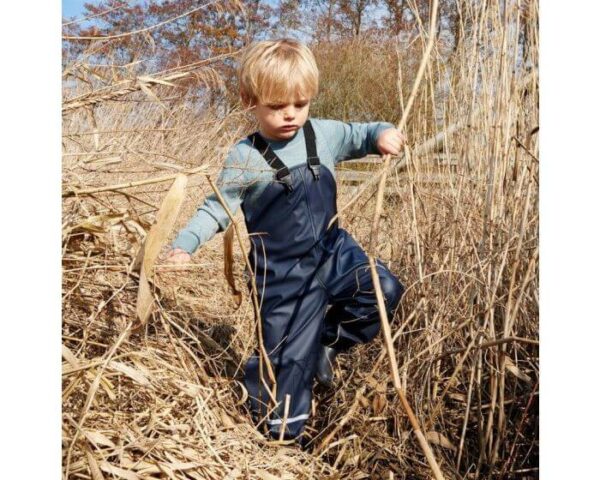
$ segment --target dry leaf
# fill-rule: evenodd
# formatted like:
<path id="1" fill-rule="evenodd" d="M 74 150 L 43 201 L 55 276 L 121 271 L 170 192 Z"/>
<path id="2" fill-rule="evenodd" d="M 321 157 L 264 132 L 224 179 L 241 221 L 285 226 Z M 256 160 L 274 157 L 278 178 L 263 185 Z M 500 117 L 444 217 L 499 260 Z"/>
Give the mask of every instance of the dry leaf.
<path id="1" fill-rule="evenodd" d="M 387 403 L 387 399 L 386 399 L 385 395 L 384 395 L 380 393 L 376 393 L 374 396 L 373 401 L 373 410 L 375 415 L 378 415 L 382 413 Z"/>
<path id="2" fill-rule="evenodd" d="M 221 411 L 221 419 L 224 427 L 227 428 L 231 428 L 235 427 L 235 424 L 229 416 L 222 410 Z"/>
<path id="3" fill-rule="evenodd" d="M 103 376 L 101 380 L 100 385 L 111 400 L 115 400 L 116 396 L 114 391 L 114 387 L 110 380 L 106 378 Z"/>
<path id="4" fill-rule="evenodd" d="M 126 213 L 113 214 L 96 215 L 88 217 L 87 219 L 67 230 L 65 234 L 80 232 L 99 233 L 103 233 L 107 231 L 109 226 L 111 226 L 119 222 L 125 218 Z"/>
<path id="5" fill-rule="evenodd" d="M 512 361 L 509 357 L 505 357 L 505 365 L 506 369 L 516 377 L 521 380 L 525 381 L 526 383 L 531 384 L 533 380 L 529 376 L 520 370 Z"/>
<path id="6" fill-rule="evenodd" d="M 233 240 L 235 232 L 233 225 L 230 225 L 226 230 L 224 236 L 224 273 L 228 283 L 232 290 L 236 305 L 236 309 L 240 307 L 242 300 L 242 293 L 236 288 L 234 275 L 233 272 Z"/>
<path id="7" fill-rule="evenodd" d="M 148 279 L 151 278 L 152 268 L 162 246 L 166 241 L 173 227 L 183 201 L 188 178 L 182 174 L 176 177 L 169 191 L 165 197 L 157 214 L 156 222 L 152 227 L 146 237 L 143 249 L 143 259 L 141 268 L 136 308 L 138 318 L 143 326 L 150 315 L 153 304 L 153 297 Z"/>
<path id="8" fill-rule="evenodd" d="M 187 382 L 179 380 L 175 380 L 171 383 L 174 385 L 187 395 L 193 398 L 197 397 L 201 394 L 204 389 L 202 386 Z"/>
<path id="9" fill-rule="evenodd" d="M 83 410 L 83 412 L 87 412 L 91 405 L 97 391 L 99 387 L 101 379 L 101 375 L 97 373 L 94 379 L 87 394 L 86 399 Z"/>
<path id="10" fill-rule="evenodd" d="M 466 403 L 467 398 L 465 394 L 459 393 L 448 393 L 448 397 L 458 402 L 465 403 Z"/>
<path id="11" fill-rule="evenodd" d="M 149 380 L 138 370 L 130 366 L 120 362 L 114 361 L 110 361 L 108 365 L 112 369 L 124 374 L 143 386 L 150 386 L 151 384 Z"/>
<path id="12" fill-rule="evenodd" d="M 110 447 L 112 448 L 116 448 L 115 444 L 107 437 L 103 434 L 97 431 L 88 431 L 82 430 L 84 435 L 92 444 Z"/>
<path id="13" fill-rule="evenodd" d="M 142 480 L 141 477 L 134 472 L 116 467 L 109 463 L 105 461 L 100 464 L 101 470 L 116 476 L 119 478 L 123 478 L 127 480 Z"/>
<path id="14" fill-rule="evenodd" d="M 242 475 L 241 471 L 236 468 L 234 470 L 230 471 L 226 477 L 225 476 L 224 480 L 235 480 Z"/>
<path id="15" fill-rule="evenodd" d="M 79 367 L 79 363 L 77 359 L 73 353 L 69 350 L 69 348 L 64 345 L 62 345 L 62 356 L 73 368 L 77 368 Z"/>
<path id="16" fill-rule="evenodd" d="M 194 449 L 189 447 L 184 447 L 180 452 L 183 456 L 189 459 L 196 461 L 201 461 L 202 457 L 197 450 Z"/>
<path id="17" fill-rule="evenodd" d="M 152 100 L 158 103 L 161 107 L 165 109 L 167 108 L 164 103 L 162 103 L 158 96 L 151 90 L 149 86 L 144 83 L 140 81 L 138 83 L 142 91 Z"/>
<path id="18" fill-rule="evenodd" d="M 96 460 L 93 455 L 91 451 L 86 447 L 86 456 L 92 477 L 93 480 L 105 480 L 105 478 L 101 472 Z"/>
<path id="19" fill-rule="evenodd" d="M 428 431 L 425 436 L 428 441 L 433 444 L 441 446 L 441 447 L 449 449 L 456 452 L 456 447 L 443 435 L 437 432 L 433 431 Z"/>
<path id="20" fill-rule="evenodd" d="M 258 469 L 254 469 L 257 476 L 263 480 L 280 480 L 280 477 L 275 476 L 266 471 Z"/>
<path id="21" fill-rule="evenodd" d="M 177 478 L 174 472 L 174 470 L 173 472 L 169 466 L 168 466 L 163 462 L 162 461 L 159 465 L 161 472 L 166 474 L 169 479 L 173 480 L 177 480 Z"/>
<path id="22" fill-rule="evenodd" d="M 168 464 L 168 467 L 172 470 L 176 471 L 177 470 L 187 470 L 196 468 L 202 465 L 202 463 L 196 462 L 183 462 L 178 461 Z"/>
<path id="23" fill-rule="evenodd" d="M 139 76 L 138 78 L 141 82 L 150 83 L 161 84 L 167 86 L 176 87 L 176 85 L 172 83 L 165 80 L 153 78 L 149 76 Z"/>
<path id="24" fill-rule="evenodd" d="M 142 268 L 140 273 L 138 294 L 137 298 L 136 311 L 138 318 L 143 326 L 144 325 L 151 313 L 153 302 L 152 292 L 150 286 L 145 270 Z"/>
<path id="25" fill-rule="evenodd" d="M 183 201 L 188 178 L 185 174 L 180 174 L 175 179 L 163 201 L 156 217 L 156 221 L 150 230 L 145 242 L 144 265 L 147 274 L 151 275 L 151 269 L 162 247 L 169 235 L 173 227 Z"/>

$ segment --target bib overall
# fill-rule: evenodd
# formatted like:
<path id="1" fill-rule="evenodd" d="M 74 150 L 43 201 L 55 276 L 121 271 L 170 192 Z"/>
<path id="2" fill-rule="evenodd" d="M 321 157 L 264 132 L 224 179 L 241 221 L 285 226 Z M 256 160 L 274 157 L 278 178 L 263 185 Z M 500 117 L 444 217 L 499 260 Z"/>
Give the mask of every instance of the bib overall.
<path id="1" fill-rule="evenodd" d="M 341 352 L 358 343 L 366 343 L 377 335 L 380 326 L 378 309 L 367 256 L 351 235 L 335 223 L 327 230 L 328 223 L 336 213 L 336 185 L 333 173 L 318 160 L 314 129 L 308 120 L 304 126 L 308 162 L 288 169 L 258 132 L 248 137 L 274 170 L 275 181 L 269 184 L 253 207 L 241 204 L 251 243 L 249 260 L 256 277 L 264 344 L 276 377 L 276 408 L 269 400 L 269 394 L 260 377 L 258 351 L 247 361 L 244 382 L 249 394 L 250 407 L 256 422 L 266 423 L 272 437 L 278 438 L 283 423 L 286 427 L 284 438 L 294 438 L 301 434 L 311 411 L 312 389 L 320 343 L 332 346 Z M 400 301 L 404 289 L 396 277 L 378 260 L 377 265 L 389 318 Z M 289 395 L 289 409 L 284 423 L 285 395 Z M 268 384 L 267 371 L 264 367 L 262 376 Z"/>

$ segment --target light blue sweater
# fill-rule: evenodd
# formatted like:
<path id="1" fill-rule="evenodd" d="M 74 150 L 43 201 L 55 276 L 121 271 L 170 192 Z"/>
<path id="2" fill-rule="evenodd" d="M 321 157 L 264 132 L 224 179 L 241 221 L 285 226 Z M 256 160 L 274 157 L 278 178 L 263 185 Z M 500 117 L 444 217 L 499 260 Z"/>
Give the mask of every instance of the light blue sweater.
<path id="1" fill-rule="evenodd" d="M 250 205 L 257 200 L 268 184 L 273 181 L 274 171 L 262 156 L 251 144 L 247 138 L 236 144 L 229 153 L 217 182 L 218 188 L 231 211 L 234 215 L 243 201 Z M 367 123 L 346 123 L 334 120 L 310 119 L 315 132 L 318 156 L 322 165 L 329 169 L 335 178 L 335 165 L 341 161 L 363 157 L 368 154 L 378 154 L 376 139 L 383 130 L 395 127 L 390 123 L 379 122 Z M 213 192 L 206 198 L 203 204 L 180 232 L 172 244 L 172 248 L 180 248 L 191 254 L 217 233 L 225 230 L 231 221 Z M 273 150 L 288 168 L 306 162 L 307 157 L 303 130 L 299 129 L 292 139 L 270 143 Z"/>

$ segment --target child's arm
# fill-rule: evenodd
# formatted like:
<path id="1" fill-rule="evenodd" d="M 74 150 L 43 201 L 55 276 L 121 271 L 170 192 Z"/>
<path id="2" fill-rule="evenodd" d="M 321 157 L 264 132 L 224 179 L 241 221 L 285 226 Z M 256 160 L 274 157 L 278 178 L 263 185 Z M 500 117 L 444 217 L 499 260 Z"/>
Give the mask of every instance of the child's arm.
<path id="1" fill-rule="evenodd" d="M 207 196 L 204 202 L 197 210 L 195 214 L 181 231 L 171 245 L 172 249 L 167 255 L 166 260 L 171 263 L 185 263 L 196 250 L 210 239 L 217 233 L 224 230 L 228 227 L 230 220 L 225 210 L 214 193 Z M 217 181 L 218 188 L 232 214 L 236 212 L 243 200 L 248 182 L 245 176 L 245 171 L 241 168 L 235 148 L 228 157 Z"/>
<path id="2" fill-rule="evenodd" d="M 317 120 L 321 128 L 334 157 L 336 163 L 346 160 L 361 158 L 369 154 L 384 154 L 388 153 L 399 154 L 405 137 L 391 123 L 383 122 L 360 123 L 354 122 L 344 122 L 332 120 Z"/>

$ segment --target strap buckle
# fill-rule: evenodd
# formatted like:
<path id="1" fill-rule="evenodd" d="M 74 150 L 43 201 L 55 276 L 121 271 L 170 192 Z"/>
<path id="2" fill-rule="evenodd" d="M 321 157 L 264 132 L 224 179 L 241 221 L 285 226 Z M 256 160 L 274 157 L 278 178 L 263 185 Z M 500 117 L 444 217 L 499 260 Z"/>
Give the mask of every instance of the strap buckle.
<path id="1" fill-rule="evenodd" d="M 319 180 L 320 174 L 320 162 L 319 157 L 308 157 L 307 159 L 308 165 L 316 180 Z"/>
<path id="2" fill-rule="evenodd" d="M 286 166 L 283 167 L 277 170 L 275 176 L 277 180 L 284 183 L 288 191 L 289 192 L 293 191 L 293 186 L 291 176 L 289 170 Z"/>

